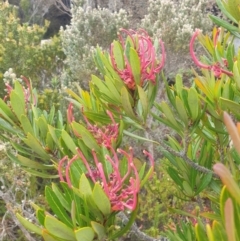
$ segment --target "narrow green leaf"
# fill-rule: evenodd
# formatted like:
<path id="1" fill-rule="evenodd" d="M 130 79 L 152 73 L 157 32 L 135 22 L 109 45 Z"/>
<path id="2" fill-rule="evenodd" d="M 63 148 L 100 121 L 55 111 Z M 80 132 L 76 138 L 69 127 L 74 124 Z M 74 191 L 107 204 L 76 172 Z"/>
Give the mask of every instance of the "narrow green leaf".
<path id="1" fill-rule="evenodd" d="M 22 127 L 26 135 L 29 133 L 34 136 L 34 132 L 31 124 L 27 116 L 25 115 L 21 115 L 20 120 Z"/>
<path id="2" fill-rule="evenodd" d="M 17 157 L 18 160 L 20 164 L 29 168 L 40 169 L 54 169 L 56 168 L 52 165 L 44 165 L 38 162 L 32 160 L 26 157 L 22 156 L 18 154 Z M 29 152 L 28 154 L 30 154 Z"/>
<path id="3" fill-rule="evenodd" d="M 16 115 L 19 120 L 20 120 L 21 116 L 21 115 L 25 115 L 25 101 L 23 97 L 23 99 L 21 98 L 20 97 L 15 91 L 12 91 L 10 94 L 10 100 L 13 111 Z"/>
<path id="4" fill-rule="evenodd" d="M 140 80 L 141 74 L 141 68 L 140 59 L 137 52 L 134 48 L 130 47 L 129 52 L 129 62 L 131 67 L 132 73 L 134 77 L 135 84 L 136 86 L 141 84 L 141 78 Z"/>
<path id="5" fill-rule="evenodd" d="M 77 225 L 76 212 L 76 207 L 75 202 L 73 199 L 71 206 L 71 217 L 74 229 L 76 229 Z"/>
<path id="6" fill-rule="evenodd" d="M 36 171 L 32 169 L 25 168 L 21 168 L 24 170 L 34 176 L 45 178 L 52 179 L 59 178 L 59 175 L 48 174 L 48 173 Z"/>
<path id="7" fill-rule="evenodd" d="M 192 197 L 194 196 L 194 192 L 188 182 L 184 181 L 183 180 L 182 186 L 183 184 L 183 188 L 187 196 Z"/>
<path id="8" fill-rule="evenodd" d="M 143 118 L 145 121 L 149 112 L 149 108 L 148 99 L 146 94 L 144 90 L 139 86 L 137 86 L 138 90 L 138 92 L 139 96 L 143 111 Z"/>
<path id="9" fill-rule="evenodd" d="M 61 191 L 55 183 L 52 183 L 52 189 L 54 193 L 55 193 L 58 198 L 58 199 L 63 207 L 68 211 L 70 212 L 71 210 L 71 202 L 68 202 L 67 198 L 66 200 L 64 193 L 65 195 L 65 193 Z"/>
<path id="10" fill-rule="evenodd" d="M 45 228 L 42 232 L 42 236 L 44 240 L 45 241 L 60 241 L 60 239 L 55 237 L 52 235 L 51 236 Z"/>
<path id="11" fill-rule="evenodd" d="M 100 184 L 99 183 L 95 183 L 95 185 L 93 189 L 93 193 L 92 195 L 95 203 L 101 212 L 106 216 L 108 216 L 111 212 L 111 205 L 109 200 L 107 196 L 103 190 Z"/>
<path id="12" fill-rule="evenodd" d="M 167 103 L 163 101 L 160 105 L 161 108 L 166 118 L 167 119 L 177 128 L 181 129 L 176 121 L 176 117 L 174 117 L 172 110 L 170 108 Z"/>
<path id="13" fill-rule="evenodd" d="M 171 167 L 170 166 L 167 170 L 167 171 L 169 175 L 176 184 L 181 188 L 183 188 L 182 184 L 183 182 L 182 178 L 180 178 L 177 171 Z"/>
<path id="14" fill-rule="evenodd" d="M 176 97 L 176 108 L 180 118 L 184 123 L 187 128 L 188 125 L 188 116 L 186 110 L 182 101 L 177 95 Z"/>
<path id="15" fill-rule="evenodd" d="M 188 103 L 190 110 L 191 118 L 194 122 L 197 118 L 199 113 L 199 100 L 197 91 L 193 88 L 190 88 L 189 92 L 188 93 Z"/>
<path id="16" fill-rule="evenodd" d="M 30 133 L 28 133 L 27 136 L 27 138 L 23 139 L 24 143 L 26 144 L 35 152 L 39 155 L 46 160 L 50 160 L 50 156 L 48 155 L 44 149 L 44 148 L 34 136 Z"/>
<path id="17" fill-rule="evenodd" d="M 0 98 L 0 108 L 9 118 L 10 119 L 14 121 L 12 122 L 16 122 L 17 120 L 16 116 L 14 114 L 7 104 Z"/>
<path id="18" fill-rule="evenodd" d="M 223 20 L 220 18 L 213 15 L 209 15 L 210 18 L 213 22 L 219 26 L 221 26 L 230 32 L 235 36 L 239 38 L 240 38 L 239 29 L 233 25 L 229 23 L 228 22 Z"/>
<path id="19" fill-rule="evenodd" d="M 46 214 L 45 216 L 45 211 L 39 208 L 38 208 L 36 212 L 36 215 L 39 222 L 43 227 L 44 225 L 45 218 Z"/>
<path id="20" fill-rule="evenodd" d="M 81 176 L 79 184 L 79 190 L 82 194 L 86 196 L 91 195 L 92 195 L 92 189 L 90 184 L 85 174 L 83 173 Z"/>
<path id="21" fill-rule="evenodd" d="M 73 225 L 69 216 L 66 212 L 66 211 L 59 200 L 58 196 L 56 195 L 50 187 L 46 186 L 45 191 L 45 196 L 48 203 L 50 207 L 54 213 L 64 224 L 71 228 L 73 228 Z"/>
<path id="22" fill-rule="evenodd" d="M 77 241 L 92 241 L 94 238 L 94 232 L 92 228 L 90 227 L 83 227 L 85 228 L 81 228 L 75 231 L 73 232 L 75 232 L 75 236 Z"/>
<path id="23" fill-rule="evenodd" d="M 41 235 L 41 231 L 42 231 L 40 227 L 39 227 L 27 220 L 18 213 L 17 212 L 16 216 L 20 223 L 26 228 L 30 231 L 35 233 Z"/>
<path id="24" fill-rule="evenodd" d="M 121 102 L 120 90 L 117 89 L 114 83 L 114 80 L 109 78 L 108 76 L 105 76 L 105 81 L 106 85 L 111 93 L 111 98 L 112 98 L 117 102 L 118 102 L 119 105 Z"/>
<path id="25" fill-rule="evenodd" d="M 91 220 L 91 225 L 93 229 L 97 235 L 99 240 L 103 240 L 106 235 L 104 226 L 96 222 L 92 221 Z"/>
<path id="26" fill-rule="evenodd" d="M 21 131 L 17 129 L 16 129 L 11 125 L 3 119 L 0 117 L 0 129 L 2 129 L 6 131 L 7 132 L 12 133 L 17 135 L 21 133 Z"/>
<path id="27" fill-rule="evenodd" d="M 62 130 L 61 138 L 62 136 L 62 138 L 69 150 L 71 150 L 72 153 L 75 154 L 77 153 L 76 148 L 77 148 L 73 140 L 69 134 L 64 130 Z"/>
<path id="28" fill-rule="evenodd" d="M 133 119 L 134 120 L 138 120 L 134 113 L 132 109 L 132 107 L 129 94 L 126 88 L 127 87 L 123 87 L 121 90 L 121 99 L 123 108 L 127 116 Z"/>
<path id="29" fill-rule="evenodd" d="M 197 190 L 197 193 L 200 193 L 201 192 L 208 186 L 212 179 L 212 173 L 210 173 L 205 175 L 203 176 L 205 177 L 201 178 L 201 180 L 200 185 Z"/>
<path id="30" fill-rule="evenodd" d="M 92 150 L 93 149 L 97 152 L 101 151 L 100 150 L 100 147 L 98 145 L 96 141 L 90 132 L 82 125 L 76 122 L 73 122 L 72 125 L 73 130 L 80 134 L 81 137 L 86 146 Z"/>
<path id="31" fill-rule="evenodd" d="M 75 237 L 73 229 L 69 227 L 64 223 L 61 222 L 57 219 L 52 216 L 46 215 L 45 221 L 44 225 L 45 227 L 49 232 L 51 234 L 59 238 L 63 239 L 67 241 L 71 241 L 75 240 Z"/>
<path id="32" fill-rule="evenodd" d="M 113 44 L 113 52 L 114 58 L 116 62 L 117 66 L 118 69 L 123 70 L 125 67 L 125 63 L 123 55 L 123 49 L 120 43 L 119 42 L 114 40 L 112 44 Z"/>
<path id="33" fill-rule="evenodd" d="M 36 120 L 38 121 L 36 121 L 40 131 L 41 135 L 42 138 L 46 138 L 46 137 L 48 130 L 48 125 L 46 120 L 44 116 L 42 115 L 41 117 Z"/>

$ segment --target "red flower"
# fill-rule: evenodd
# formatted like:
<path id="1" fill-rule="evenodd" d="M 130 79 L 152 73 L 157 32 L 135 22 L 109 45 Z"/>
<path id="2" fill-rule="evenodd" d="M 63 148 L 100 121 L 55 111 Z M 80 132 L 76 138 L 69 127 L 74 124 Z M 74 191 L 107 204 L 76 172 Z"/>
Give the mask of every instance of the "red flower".
<path id="1" fill-rule="evenodd" d="M 194 42 L 200 32 L 199 28 L 198 30 L 197 28 L 191 39 L 190 44 L 190 53 L 193 60 L 196 65 L 201 68 L 211 70 L 213 71 L 215 76 L 218 77 L 220 77 L 222 73 L 223 73 L 229 76 L 233 76 L 233 73 L 227 70 L 224 70 L 218 62 L 212 65 L 209 65 L 201 63 L 197 58 L 194 52 Z M 214 39 L 214 44 L 216 44 L 216 39 L 219 33 L 218 34 L 218 30 Z M 226 60 L 224 60 L 224 65 L 227 66 Z"/>
<path id="2" fill-rule="evenodd" d="M 62 167 L 64 162 L 68 161 L 65 170 L 66 180 L 70 188 L 72 186 L 69 174 L 70 167 L 73 162 L 77 160 L 81 159 L 85 166 L 87 170 L 87 176 L 95 183 L 100 182 L 104 191 L 110 200 L 112 211 L 119 211 L 127 209 L 130 210 L 135 210 L 137 203 L 137 196 L 140 190 L 140 180 L 139 175 L 133 161 L 133 152 L 132 148 L 129 149 L 130 153 L 125 152 L 124 150 L 118 149 L 117 152 L 125 156 L 128 162 L 127 170 L 125 174 L 121 176 L 120 169 L 120 161 L 115 150 L 111 146 L 110 149 L 113 156 L 111 157 L 108 155 L 105 156 L 106 160 L 111 164 L 112 168 L 112 173 L 108 176 L 106 176 L 103 167 L 102 163 L 98 160 L 97 156 L 94 150 L 92 152 L 96 168 L 92 169 L 89 164 L 82 152 L 77 148 L 77 153 L 69 162 L 68 157 L 64 157 L 59 163 L 58 169 L 60 180 L 64 181 L 62 173 Z M 149 153 L 145 152 L 143 153 L 149 157 L 152 166 L 155 164 L 152 157 Z"/>
<path id="3" fill-rule="evenodd" d="M 163 42 L 160 40 L 159 42 L 162 49 L 162 58 L 161 62 L 157 61 L 156 55 L 156 51 L 151 39 L 145 31 L 141 30 L 137 31 L 121 29 L 122 32 L 127 34 L 128 37 L 130 37 L 136 51 L 140 60 L 140 66 L 141 70 L 140 77 L 140 86 L 143 86 L 146 81 L 150 81 L 155 84 L 156 80 L 156 74 L 160 72 L 164 65 L 165 59 L 165 51 Z M 124 69 L 119 69 L 115 60 L 113 52 L 113 44 L 111 45 L 111 49 L 110 54 L 112 65 L 114 69 L 119 75 L 120 77 L 130 90 L 135 90 L 136 86 L 135 81 L 132 70 L 132 66 L 130 64 L 127 56 L 126 55 L 126 49 L 127 47 L 123 39 L 122 35 L 118 35 L 124 52 L 124 57 L 125 65 Z"/>

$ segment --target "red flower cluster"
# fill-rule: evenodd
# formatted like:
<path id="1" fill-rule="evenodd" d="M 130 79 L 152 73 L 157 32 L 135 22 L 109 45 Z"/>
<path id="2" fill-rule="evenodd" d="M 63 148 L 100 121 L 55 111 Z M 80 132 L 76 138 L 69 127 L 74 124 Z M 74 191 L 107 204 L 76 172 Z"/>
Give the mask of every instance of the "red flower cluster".
<path id="1" fill-rule="evenodd" d="M 212 65 L 208 65 L 200 62 L 197 58 L 194 52 L 194 42 L 198 35 L 199 35 L 200 31 L 201 30 L 197 29 L 196 30 L 191 39 L 190 44 L 190 53 L 193 60 L 196 65 L 201 68 L 211 70 L 213 71 L 215 76 L 219 78 L 221 75 L 223 73 L 229 76 L 233 76 L 233 73 L 229 71 L 222 68 L 220 64 L 218 62 Z M 216 43 L 219 32 L 218 31 L 214 37 L 214 43 L 216 46 Z M 227 60 L 224 59 L 223 61 L 225 65 L 226 67 L 227 65 Z"/>
<path id="2" fill-rule="evenodd" d="M 127 35 L 131 40 L 134 46 L 133 46 L 137 53 L 140 60 L 140 66 L 141 70 L 140 77 L 140 86 L 144 85 L 145 81 L 150 81 L 155 84 L 156 80 L 156 74 L 160 72 L 164 65 L 165 61 L 165 51 L 163 42 L 160 39 L 160 45 L 162 49 L 162 58 L 161 62 L 157 61 L 156 56 L 156 51 L 151 39 L 147 33 L 143 30 L 136 31 L 130 30 L 121 29 L 122 32 L 127 34 Z M 124 57 L 125 65 L 124 69 L 119 69 L 115 60 L 113 52 L 113 43 L 111 46 L 110 56 L 112 65 L 114 69 L 130 90 L 135 90 L 136 86 L 133 74 L 132 67 L 129 62 L 126 51 L 127 47 L 122 35 L 118 35 L 124 52 Z"/>
<path id="3" fill-rule="evenodd" d="M 130 153 L 128 153 L 122 149 L 118 149 L 117 152 L 124 155 L 127 158 L 128 164 L 127 170 L 123 177 L 121 176 L 120 169 L 120 161 L 114 149 L 110 147 L 113 157 L 111 157 L 108 155 L 105 156 L 106 160 L 111 164 L 112 168 L 112 173 L 108 176 L 106 176 L 103 167 L 102 163 L 98 159 L 96 154 L 93 150 L 92 152 L 96 168 L 92 169 L 89 164 L 82 152 L 77 148 L 77 153 L 69 162 L 67 157 L 64 157 L 59 163 L 58 169 L 60 180 L 64 181 L 62 173 L 62 166 L 65 161 L 68 161 L 65 169 L 66 180 L 70 188 L 72 186 L 69 174 L 70 168 L 72 163 L 77 160 L 81 159 L 88 171 L 87 176 L 95 183 L 100 182 L 104 191 L 110 200 L 112 211 L 119 211 L 127 209 L 130 210 L 135 210 L 137 203 L 137 195 L 140 189 L 140 180 L 139 175 L 133 161 L 133 152 L 132 148 L 129 149 Z M 150 160 L 152 166 L 155 164 L 152 157 L 149 153 L 145 152 L 144 153 Z"/>

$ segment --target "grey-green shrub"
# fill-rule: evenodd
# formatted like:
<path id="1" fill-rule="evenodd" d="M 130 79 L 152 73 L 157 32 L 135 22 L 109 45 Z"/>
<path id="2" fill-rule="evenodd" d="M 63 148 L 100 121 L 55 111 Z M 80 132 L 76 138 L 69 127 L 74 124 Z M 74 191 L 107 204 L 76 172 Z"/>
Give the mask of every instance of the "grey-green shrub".
<path id="1" fill-rule="evenodd" d="M 93 9 L 89 7 L 83 8 L 77 2 L 72 7 L 72 16 L 71 25 L 67 26 L 65 30 L 61 29 L 61 34 L 63 45 L 63 49 L 66 56 L 66 62 L 68 69 L 63 74 L 63 79 L 68 82 L 77 81 L 82 85 L 86 87 L 86 84 L 89 79 L 90 75 L 96 73 L 95 65 L 92 56 L 93 52 L 98 44 L 103 49 L 108 49 L 111 42 L 116 39 L 119 28 L 128 28 L 128 19 L 127 12 L 121 9 L 119 12 L 112 12 L 108 9 Z"/>
<path id="2" fill-rule="evenodd" d="M 208 14 L 206 10 L 209 5 L 211 5 L 212 0 L 183 0 L 179 1 L 173 0 L 149 0 L 148 14 L 142 19 L 141 27 L 145 29 L 150 34 L 161 38 L 166 44 L 170 45 L 172 50 L 188 50 L 188 46 L 191 35 L 195 29 L 195 28 L 199 28 L 203 30 L 203 32 L 211 30 L 212 23 L 208 17 Z"/>

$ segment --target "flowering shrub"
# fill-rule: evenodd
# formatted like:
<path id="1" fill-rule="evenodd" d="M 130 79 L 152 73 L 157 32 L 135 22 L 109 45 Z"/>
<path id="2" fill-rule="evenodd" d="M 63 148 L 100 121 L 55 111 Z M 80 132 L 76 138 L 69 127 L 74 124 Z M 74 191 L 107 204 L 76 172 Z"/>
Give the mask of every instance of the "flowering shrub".
<path id="1" fill-rule="evenodd" d="M 154 42 L 143 30 L 135 31 L 122 29 L 118 41 L 113 41 L 109 54 L 97 48 L 94 54 L 94 60 L 101 76 L 92 75 L 88 92 L 76 85 L 76 90 L 67 89 L 69 95 L 66 99 L 70 101 L 65 122 L 60 111 L 56 113 L 54 107 L 48 112 L 39 108 L 36 92 L 32 87 L 31 82 L 24 78 L 26 84 L 25 88 L 18 80 L 13 86 L 7 85 L 8 95 L 4 100 L 0 98 L 0 129 L 18 138 L 12 140 L 9 134 L 5 136 L 17 152 L 7 152 L 9 158 L 31 174 L 41 177 L 55 179 L 55 183 L 45 188 L 45 197 L 49 207 L 49 211 L 32 203 L 39 223 L 32 223 L 23 217 L 21 213 L 16 214 L 20 223 L 30 231 L 42 236 L 44 240 L 112 240 L 123 236 L 131 228 L 139 239 L 155 240 L 140 231 L 134 223 L 139 207 L 139 194 L 144 184 L 152 177 L 155 163 L 153 150 L 159 150 L 168 160 L 167 173 L 181 193 L 182 200 L 195 201 L 200 205 L 189 210 L 169 209 L 188 218 L 188 222 L 182 221 L 165 233 L 172 240 L 216 240 L 220 237 L 224 240 L 238 240 L 240 236 L 238 229 L 239 223 L 239 187 L 238 183 L 239 169 L 239 126 L 234 124 L 226 112 L 229 112 L 239 123 L 240 75 L 240 55 L 234 55 L 234 48 L 228 31 L 213 29 L 213 39 L 200 33 L 199 29 L 195 31 L 190 42 L 190 55 L 199 69 L 197 73 L 193 69 L 194 83 L 188 87 L 183 85 L 182 77 L 177 74 L 175 84 L 169 86 L 163 74 L 161 79 L 164 83 L 168 101 L 155 102 L 160 78 L 159 73 L 163 67 L 165 59 L 164 43 L 160 40 Z M 148 143 L 148 151 L 143 151 L 147 159 L 139 168 L 131 146 L 128 152 L 121 142 L 124 135 Z M 176 135 L 172 136 L 163 136 L 152 129 L 152 119 L 167 126 Z M 208 53 L 199 60 L 193 46 L 197 38 Z M 233 2 L 228 1 L 224 6 L 231 16 Z M 119 216 L 124 224 L 120 229 L 116 226 Z M 207 210 L 200 195 L 204 195 L 205 201 L 211 204 Z M 77 122 L 74 108 L 80 112 Z M 233 146 L 229 143 L 232 137 Z M 233 176 L 227 168 L 231 169 Z"/>

